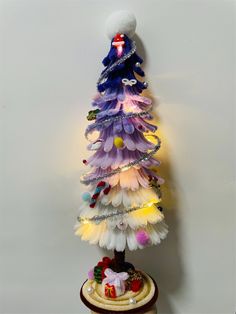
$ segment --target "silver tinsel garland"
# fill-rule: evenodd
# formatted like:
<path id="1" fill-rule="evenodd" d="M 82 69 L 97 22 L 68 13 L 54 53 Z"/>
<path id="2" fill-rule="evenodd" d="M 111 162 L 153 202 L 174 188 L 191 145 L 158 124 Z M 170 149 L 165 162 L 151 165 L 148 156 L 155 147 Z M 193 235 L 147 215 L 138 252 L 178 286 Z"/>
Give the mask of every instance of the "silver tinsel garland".
<path id="1" fill-rule="evenodd" d="M 159 150 L 161 145 L 161 141 L 158 136 L 154 135 L 148 135 L 154 137 L 157 141 L 157 143 L 151 151 L 147 153 L 145 153 L 139 158 L 123 166 L 109 172 L 103 175 L 95 177 L 90 179 L 86 179 L 86 175 L 82 176 L 80 180 L 81 182 L 82 183 L 87 185 L 94 182 L 102 180 L 106 178 L 108 178 L 123 171 L 125 171 L 132 167 L 137 165 L 143 162 L 147 161 Z"/>
<path id="2" fill-rule="evenodd" d="M 113 117 L 108 118 L 100 122 L 96 122 L 88 126 L 85 132 L 85 136 L 89 141 L 88 137 L 88 135 L 93 129 L 97 129 L 96 128 L 107 124 L 111 122 L 115 122 L 120 120 L 132 118 L 141 117 L 148 115 L 152 108 L 151 106 L 148 110 L 137 113 L 132 112 L 127 114 Z"/>
<path id="3" fill-rule="evenodd" d="M 89 222 L 96 222 L 94 223 L 98 224 L 102 221 L 107 219 L 113 217 L 126 214 L 127 213 L 131 212 L 135 210 L 143 208 L 144 207 L 133 207 L 135 208 L 130 208 L 123 211 L 124 210 L 117 210 L 112 212 L 108 214 L 98 215 L 96 215 L 90 218 L 87 218 L 79 216 L 77 218 L 78 221 L 81 222 L 85 223 L 86 221 Z"/>
<path id="4" fill-rule="evenodd" d="M 130 51 L 125 55 L 119 59 L 104 71 L 100 76 L 97 82 L 97 85 L 101 84 L 101 83 L 104 79 L 104 82 L 109 73 L 113 71 L 116 66 L 119 65 L 129 58 L 130 58 L 131 55 L 135 53 L 136 49 L 136 45 L 135 41 L 132 41 L 131 45 L 132 47 Z"/>
<path id="5" fill-rule="evenodd" d="M 127 170 L 143 162 L 147 161 L 159 150 L 161 145 L 161 141 L 158 136 L 154 135 L 148 135 L 156 138 L 157 142 L 153 149 L 147 153 L 145 153 L 139 158 L 123 166 L 109 172 L 103 175 L 95 177 L 91 179 L 86 179 L 86 175 L 82 176 L 80 180 L 83 184 L 88 184 L 108 178 L 114 175 Z M 104 220 L 114 217 L 118 216 L 122 216 L 131 212 L 137 210 L 141 209 L 145 207 L 145 204 L 141 207 L 135 207 L 129 208 L 125 210 L 118 210 L 108 213 L 110 214 L 96 215 L 90 218 L 79 216 L 77 218 L 78 222 L 83 223 L 88 223 L 90 222 L 98 224 Z M 120 120 L 131 118 L 147 116 L 151 110 L 151 106 L 148 110 L 137 113 L 129 113 L 125 115 L 117 116 L 108 118 L 100 122 L 96 122 L 92 124 L 85 130 L 85 135 L 88 140 L 88 135 L 92 130 L 104 125 Z M 136 45 L 135 40 L 131 42 L 132 47 L 130 51 L 125 55 L 114 63 L 113 65 L 109 67 L 102 73 L 97 82 L 97 86 L 98 85 L 106 81 L 108 74 L 112 72 L 114 68 L 122 63 L 126 60 L 133 54 L 135 53 L 136 49 Z M 155 204 L 146 204 L 147 206 L 151 206 Z"/>
<path id="6" fill-rule="evenodd" d="M 82 223 L 91 222 L 97 224 L 109 218 L 120 216 L 122 216 L 131 212 L 134 211 L 147 207 L 147 206 L 150 207 L 156 204 L 154 203 L 150 204 L 145 204 L 140 207 L 135 207 L 129 208 L 125 210 L 118 210 L 108 213 L 110 214 L 96 215 L 90 218 L 88 218 L 80 216 L 77 217 L 78 222 Z M 157 209 L 158 211 L 158 208 Z"/>

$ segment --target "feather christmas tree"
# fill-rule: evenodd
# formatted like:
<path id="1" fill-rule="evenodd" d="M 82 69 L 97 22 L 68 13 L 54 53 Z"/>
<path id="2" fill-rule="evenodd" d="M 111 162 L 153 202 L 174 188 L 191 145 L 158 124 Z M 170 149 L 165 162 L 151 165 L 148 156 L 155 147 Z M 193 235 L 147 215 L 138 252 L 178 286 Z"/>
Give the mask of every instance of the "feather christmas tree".
<path id="1" fill-rule="evenodd" d="M 79 209 L 78 221 L 75 228 L 75 233 L 83 240 L 109 250 L 114 250 L 114 259 L 105 258 L 96 265 L 89 273 L 90 284 L 87 288 L 87 294 L 90 296 L 86 299 L 82 291 L 82 300 L 86 303 L 93 293 L 95 288 L 92 284 L 101 285 L 102 296 L 104 300 L 111 299 L 119 300 L 120 296 L 130 293 L 138 293 L 145 285 L 145 275 L 135 269 L 133 265 L 125 261 L 125 249 L 133 250 L 142 249 L 150 245 L 157 244 L 166 236 L 167 230 L 162 209 L 158 204 L 161 200 L 160 189 L 163 180 L 154 169 L 161 163 L 153 156 L 160 149 L 160 140 L 155 133 L 158 128 L 150 122 L 152 105 L 151 99 L 140 95 L 149 85 L 141 78 L 145 76 L 141 66 L 143 61 L 136 52 L 135 41 L 131 39 L 135 29 L 136 23 L 135 18 L 130 13 L 118 12 L 110 18 L 109 31 L 112 38 L 109 52 L 102 62 L 105 67 L 98 81 L 97 86 L 98 93 L 92 103 L 94 110 L 90 111 L 87 118 L 92 122 L 85 131 L 85 135 L 88 140 L 95 131 L 99 136 L 88 145 L 88 149 L 94 153 L 83 163 L 91 170 L 81 178 L 81 182 L 87 185 L 88 192 L 83 194 L 83 202 Z M 128 295 L 127 301 L 129 306 L 135 306 L 137 312 L 137 298 Z M 131 309 L 122 308 L 122 311 L 130 311 Z M 118 20 L 118 24 L 113 22 Z M 93 303 L 90 299 L 89 304 Z"/>

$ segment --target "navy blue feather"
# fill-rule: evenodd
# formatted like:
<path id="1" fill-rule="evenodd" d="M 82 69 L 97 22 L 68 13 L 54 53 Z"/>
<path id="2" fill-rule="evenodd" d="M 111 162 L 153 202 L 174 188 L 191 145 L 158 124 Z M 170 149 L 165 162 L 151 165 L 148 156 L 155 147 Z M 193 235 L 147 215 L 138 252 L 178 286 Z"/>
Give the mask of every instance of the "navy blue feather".
<path id="1" fill-rule="evenodd" d="M 105 82 L 98 85 L 97 87 L 99 92 L 102 92 L 109 89 L 109 92 L 118 92 L 123 87 L 122 78 L 126 78 L 130 80 L 135 78 L 137 81 L 136 85 L 128 86 L 128 88 L 131 92 L 135 94 L 139 94 L 147 87 L 135 77 L 135 73 L 142 77 L 145 75 L 141 67 L 135 65 L 138 63 L 142 64 L 143 60 L 134 52 L 129 58 L 119 65 L 118 65 L 109 73 Z M 107 56 L 103 60 L 103 64 L 105 68 L 102 73 L 104 73 L 106 70 L 108 68 L 116 62 L 119 58 L 117 55 L 117 49 L 112 45 L 113 39 L 111 42 L 110 50 Z M 124 36 L 125 44 L 123 48 L 123 54 L 127 54 L 132 48 L 131 40 L 125 34 Z"/>

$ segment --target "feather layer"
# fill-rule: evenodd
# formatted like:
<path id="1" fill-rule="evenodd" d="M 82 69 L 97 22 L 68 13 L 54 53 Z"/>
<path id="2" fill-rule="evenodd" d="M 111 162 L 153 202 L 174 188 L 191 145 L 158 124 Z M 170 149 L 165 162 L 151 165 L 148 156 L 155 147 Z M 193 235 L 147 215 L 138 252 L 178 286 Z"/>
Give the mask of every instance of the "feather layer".
<path id="1" fill-rule="evenodd" d="M 89 241 L 90 244 L 97 244 L 101 247 L 105 248 L 109 250 L 113 250 L 122 251 L 126 249 L 126 246 L 130 250 L 142 249 L 147 246 L 140 245 L 136 238 L 136 234 L 137 230 L 129 228 L 125 231 L 119 230 L 118 228 L 112 229 L 108 229 L 105 221 L 97 225 L 90 223 L 85 224 L 81 224 L 75 227 L 75 234 L 81 237 L 82 240 Z M 154 245 L 160 243 L 166 236 L 168 232 L 168 228 L 164 221 L 160 221 L 154 225 L 149 224 L 141 229 L 144 230 L 148 233 L 150 240 L 148 245 Z"/>

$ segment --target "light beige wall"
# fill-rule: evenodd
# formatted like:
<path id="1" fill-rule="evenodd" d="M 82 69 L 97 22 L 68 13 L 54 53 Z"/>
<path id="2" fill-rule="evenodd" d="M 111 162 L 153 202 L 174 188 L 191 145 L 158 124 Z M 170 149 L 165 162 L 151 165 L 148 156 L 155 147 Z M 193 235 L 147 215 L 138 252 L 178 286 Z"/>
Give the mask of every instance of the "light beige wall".
<path id="1" fill-rule="evenodd" d="M 152 0 L 142 1 L 121 0 L 117 1 L 105 0 L 96 1 L 86 0 L 1 0 L 1 61 L 3 67 L 0 73 L 3 81 L 1 99 L 1 157 L 0 282 L 0 313 L 16 313 L 83 313 L 87 311 L 79 301 L 79 288 L 86 276 L 87 271 L 105 253 L 96 247 L 90 246 L 73 236 L 73 225 L 75 221 L 82 188 L 78 179 L 85 169 L 81 161 L 88 155 L 83 132 L 88 123 L 85 118 L 96 90 L 96 81 L 102 68 L 101 61 L 108 51 L 109 44 L 104 31 L 105 19 L 113 11 L 119 9 L 129 9 L 135 13 L 138 22 L 137 41 L 140 54 L 145 58 L 145 69 L 151 93 L 159 105 L 154 108 L 159 117 L 160 134 L 163 144 L 160 154 L 162 162 L 161 173 L 166 179 L 164 190 L 167 221 L 170 227 L 169 238 L 160 246 L 128 254 L 128 259 L 154 276 L 160 287 L 159 313 L 204 314 L 235 313 L 235 200 L 233 194 L 235 168 L 233 116 L 233 74 L 235 63 L 232 47 L 234 39 L 234 1 Z"/>

